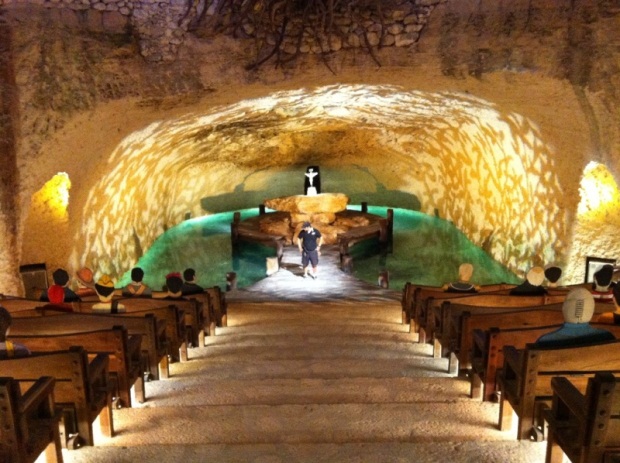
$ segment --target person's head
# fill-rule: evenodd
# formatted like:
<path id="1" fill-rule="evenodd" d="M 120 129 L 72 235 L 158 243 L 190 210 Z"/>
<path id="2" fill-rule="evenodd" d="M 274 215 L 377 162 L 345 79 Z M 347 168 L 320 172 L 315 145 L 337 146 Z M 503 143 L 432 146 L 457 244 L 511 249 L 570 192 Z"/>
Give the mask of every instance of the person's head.
<path id="1" fill-rule="evenodd" d="M 595 303 L 594 299 L 590 291 L 585 288 L 575 288 L 568 293 L 562 307 L 563 316 L 566 323 L 589 323 L 594 313 Z"/>
<path id="2" fill-rule="evenodd" d="M 12 318 L 8 310 L 1 306 L 0 307 L 0 342 L 5 342 L 11 326 Z"/>
<path id="3" fill-rule="evenodd" d="M 613 273 L 613 266 L 609 264 L 604 265 L 598 270 L 593 274 L 595 284 L 597 289 L 608 289 L 612 281 Z"/>
<path id="4" fill-rule="evenodd" d="M 174 272 L 166 275 L 166 284 L 167 290 L 169 295 L 177 295 L 181 293 L 183 282 L 180 273 Z"/>
<path id="5" fill-rule="evenodd" d="M 69 276 L 66 270 L 59 268 L 53 272 L 52 277 L 54 284 L 59 285 L 64 287 L 65 286 L 69 283 Z"/>
<path id="6" fill-rule="evenodd" d="M 307 230 L 313 229 L 312 228 L 312 226 L 310 222 L 306 221 L 305 221 L 302 226 L 302 229 Z"/>
<path id="7" fill-rule="evenodd" d="M 188 268 L 184 270 L 183 277 L 186 282 L 194 282 L 196 273 L 194 269 L 192 268 Z"/>
<path id="8" fill-rule="evenodd" d="M 144 276 L 144 272 L 142 268 L 138 267 L 136 267 L 132 269 L 131 273 L 131 277 L 132 281 L 138 283 L 142 282 Z"/>
<path id="9" fill-rule="evenodd" d="M 83 286 L 90 287 L 94 284 L 94 277 L 93 273 L 91 269 L 86 267 L 82 267 L 76 272 L 77 282 Z"/>
<path id="10" fill-rule="evenodd" d="M 544 269 L 538 266 L 535 266 L 529 270 L 526 276 L 526 280 L 533 286 L 541 286 L 544 281 L 545 276 Z"/>
<path id="11" fill-rule="evenodd" d="M 95 284 L 95 290 L 101 302 L 108 302 L 112 299 L 115 290 L 113 281 L 108 274 L 103 274 Z"/>
<path id="12" fill-rule="evenodd" d="M 562 275 L 562 269 L 555 265 L 548 265 L 544 271 L 545 277 L 549 283 L 549 286 L 557 286 L 557 284 Z"/>
<path id="13" fill-rule="evenodd" d="M 471 278 L 473 274 L 474 266 L 470 263 L 462 263 L 459 268 L 459 275 L 458 280 L 464 282 L 468 282 Z"/>
<path id="14" fill-rule="evenodd" d="M 64 302 L 65 294 L 64 288 L 60 285 L 54 284 L 48 288 L 48 293 L 47 291 L 49 302 L 52 304 L 61 304 Z"/>

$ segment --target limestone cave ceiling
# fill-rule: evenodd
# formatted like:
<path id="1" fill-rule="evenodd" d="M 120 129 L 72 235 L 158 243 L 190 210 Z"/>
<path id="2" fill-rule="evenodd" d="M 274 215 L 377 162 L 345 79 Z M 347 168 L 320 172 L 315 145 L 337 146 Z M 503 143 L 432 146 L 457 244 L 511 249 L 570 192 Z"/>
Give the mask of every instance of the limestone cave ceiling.
<path id="1" fill-rule="evenodd" d="M 229 34 L 236 38 L 249 38 L 254 40 L 255 58 L 245 66 L 249 70 L 256 69 L 268 62 L 275 62 L 276 67 L 281 67 L 293 62 L 304 52 L 312 49 L 323 57 L 325 65 L 331 69 L 327 56 L 339 44 L 350 42 L 352 37 L 380 65 L 375 48 L 385 42 L 387 27 L 393 15 L 421 19 L 423 25 L 431 6 L 441 1 L 397 0 L 214 0 L 196 3 L 197 7 L 189 27 L 194 33 L 198 30 Z M 424 26 L 415 24 L 415 30 L 419 31 Z M 356 33 L 351 35 L 353 29 Z"/>
<path id="2" fill-rule="evenodd" d="M 543 141 L 535 124 L 518 114 L 501 112 L 492 103 L 463 94 L 410 92 L 394 86 L 342 85 L 280 92 L 176 119 L 159 121 L 129 136 L 110 155 L 99 183 L 92 187 L 83 210 L 83 224 L 74 241 L 72 266 L 88 265 L 116 276 L 129 269 L 161 233 L 182 221 L 189 210 L 193 216 L 214 212 L 201 209 L 201 199 L 226 195 L 241 199 L 230 207 L 256 207 L 256 198 L 299 193 L 306 165 L 321 165 L 323 186 L 347 194 L 369 194 L 391 207 L 399 194 L 419 200 L 409 206 L 453 221 L 473 242 L 485 248 L 494 258 L 515 270 L 529 267 L 533 255 L 550 263 L 562 252 L 565 235 L 561 188 L 554 172 L 554 148 Z"/>

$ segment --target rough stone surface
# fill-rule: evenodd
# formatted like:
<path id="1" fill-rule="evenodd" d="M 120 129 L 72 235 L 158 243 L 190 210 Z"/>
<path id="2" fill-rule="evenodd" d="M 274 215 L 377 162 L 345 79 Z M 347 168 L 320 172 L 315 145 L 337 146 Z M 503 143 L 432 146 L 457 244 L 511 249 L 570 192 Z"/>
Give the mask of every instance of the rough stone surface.
<path id="1" fill-rule="evenodd" d="M 285 166 L 304 166 L 318 158 L 333 167 L 351 198 L 408 206 L 453 221 L 473 241 L 517 273 L 552 260 L 566 265 L 567 284 L 583 280 L 583 255 L 616 256 L 620 254 L 617 220 L 613 213 L 586 225 L 575 216 L 581 199 L 579 183 L 588 161 L 602 162 L 616 180 L 620 177 L 620 133 L 617 123 L 620 14 L 611 2 L 538 2 L 535 11 L 526 0 L 510 2 L 423 2 L 428 8 L 391 15 L 396 22 L 414 13 L 422 29 L 414 44 L 404 47 L 384 47 L 368 55 L 359 40 L 361 24 L 351 23 L 347 41 L 359 46 L 316 58 L 306 53 L 294 65 L 248 71 L 244 66 L 254 59 L 247 42 L 226 36 L 209 36 L 201 25 L 186 30 L 187 7 L 168 5 L 160 12 L 127 1 L 118 14 L 128 15 L 128 30 L 121 33 L 105 32 L 101 13 L 85 2 L 71 2 L 70 16 L 60 2 L 0 2 L 4 35 L 0 69 L 12 73 L 2 78 L 2 120 L 12 120 L 17 125 L 16 162 L 5 167 L 9 176 L 20 183 L 2 183 L 3 194 L 16 197 L 17 211 L 0 204 L 1 231 L 15 234 L 0 244 L 0 265 L 5 276 L 0 283 L 0 292 L 20 293 L 18 265 L 45 261 L 50 269 L 61 266 L 74 270 L 85 264 L 116 275 L 128 270 L 163 231 L 181 222 L 187 210 L 195 216 L 212 211 L 201 209 L 199 196 L 240 198 L 244 205 L 255 206 Z M 260 120 L 251 119 L 254 109 L 246 107 L 236 114 L 232 106 L 252 97 L 266 103 L 276 92 L 359 83 L 394 86 L 384 93 L 374 94 L 362 117 L 347 119 L 343 102 L 305 107 L 289 103 L 276 106 Z M 30 199 L 59 170 L 73 178 L 67 231 L 53 218 L 44 222 L 28 219 L 37 209 Z M 399 96 L 411 91 L 468 95 L 475 111 L 465 116 L 437 117 L 432 109 L 456 107 L 432 101 L 418 108 L 419 119 L 400 119 L 412 106 Z M 168 121 L 177 121 L 191 113 L 212 122 L 181 137 L 158 141 L 149 136 Z M 509 160 L 500 157 L 490 171 L 484 155 L 493 143 L 497 151 L 516 154 Z M 116 176 L 113 169 L 132 154 L 145 162 L 133 164 Z M 195 141 L 202 158 L 182 156 L 187 139 Z M 396 126 L 366 124 L 380 114 L 389 115 Z M 137 146 L 167 154 L 151 162 Z M 261 172 L 263 190 L 244 188 Z M 317 113 L 330 122 L 321 127 L 307 123 Z M 183 123 L 174 122 L 164 128 L 170 134 Z M 379 104 L 395 95 L 389 111 Z"/>
<path id="2" fill-rule="evenodd" d="M 512 463 L 534 463 L 544 460 L 545 444 L 516 440 L 514 431 L 501 432 L 495 429 L 499 405 L 468 399 L 469 381 L 447 375 L 447 359 L 433 359 L 429 345 L 420 345 L 400 322 L 401 310 L 399 301 L 366 302 L 328 301 L 329 291 L 323 291 L 323 302 L 229 302 L 228 327 L 219 328 L 204 348 L 190 349 L 190 361 L 171 365 L 171 379 L 146 384 L 147 402 L 132 409 L 114 410 L 115 438 L 97 438 L 97 447 L 62 452 L 67 463 L 144 460 L 201 462 L 206 461 L 235 461 L 310 462 L 360 461 L 368 462 L 407 461 L 461 463 L 476 461 Z"/>

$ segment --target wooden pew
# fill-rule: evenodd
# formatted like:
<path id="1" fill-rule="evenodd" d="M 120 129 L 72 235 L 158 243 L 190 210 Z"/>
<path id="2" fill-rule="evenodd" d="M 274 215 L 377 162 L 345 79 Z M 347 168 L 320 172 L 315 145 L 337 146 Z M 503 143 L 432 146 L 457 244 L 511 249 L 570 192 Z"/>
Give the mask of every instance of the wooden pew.
<path id="1" fill-rule="evenodd" d="M 65 313 L 48 316 L 46 310 L 45 315 L 37 318 L 28 318 L 14 317 L 11 329 L 11 337 L 23 334 L 31 334 L 35 331 L 42 334 L 64 334 L 82 331 L 86 329 L 94 330 L 101 329 L 108 329 L 120 325 L 125 326 L 130 336 L 135 335 L 141 336 L 141 347 L 147 372 L 152 379 L 169 378 L 168 345 L 166 334 L 166 320 L 160 320 L 151 314 L 140 316 L 105 314 Z"/>
<path id="2" fill-rule="evenodd" d="M 63 459 L 61 448 L 59 428 L 60 415 L 55 408 L 53 392 L 55 379 L 51 377 L 42 377 L 35 381 L 22 395 L 18 381 L 8 377 L 0 377 L 0 443 L 0 461 L 18 463 L 34 463 L 44 451 L 47 462 L 55 462 L 62 463 Z"/>
<path id="3" fill-rule="evenodd" d="M 557 377 L 550 380 L 553 392 L 552 407 L 544 413 L 549 426 L 547 445 L 546 463 L 562 463 L 564 454 L 574 463 L 599 463 L 620 461 L 620 386 L 615 376 L 609 372 L 601 372 L 589 379 L 585 395 L 580 391 L 565 377 Z"/>
<path id="4" fill-rule="evenodd" d="M 401 299 L 402 315 L 402 324 L 410 324 L 410 331 L 413 324 L 412 319 L 414 315 L 414 310 L 417 294 L 420 290 L 425 289 L 436 292 L 444 292 L 440 287 L 421 285 L 416 285 L 410 282 L 406 282 L 405 286 L 404 286 Z M 418 329 L 414 327 L 414 329 Z"/>
<path id="5" fill-rule="evenodd" d="M 87 351 L 81 347 L 73 347 L 67 351 L 43 352 L 33 352 L 31 356 L 0 360 L 0 371 L 9 372 L 13 378 L 20 382 L 20 386 L 23 390 L 35 383 L 42 376 L 49 376 L 55 378 L 54 397 L 56 405 L 63 411 L 60 429 L 61 443 L 69 448 L 75 448 L 81 444 L 94 445 L 93 422 L 99 417 L 102 433 L 109 437 L 113 437 L 112 404 L 108 368 L 109 360 L 107 355 L 99 354 L 89 362 Z"/>
<path id="6" fill-rule="evenodd" d="M 504 360 L 503 350 L 505 346 L 510 345 L 517 349 L 523 349 L 529 344 L 533 344 L 541 336 L 561 327 L 563 320 L 558 324 L 546 326 L 539 326 L 519 327 L 511 326 L 511 320 L 501 321 L 504 326 L 497 326 L 487 329 L 474 329 L 472 336 L 472 343 L 470 381 L 470 394 L 472 398 L 479 397 L 482 391 L 482 400 L 495 400 L 495 394 L 497 389 L 496 380 L 498 371 L 502 368 Z M 620 326 L 597 324 L 591 324 L 593 327 L 610 331 L 620 340 Z"/>
<path id="7" fill-rule="evenodd" d="M 145 399 L 144 388 L 144 371 L 141 353 L 141 345 L 142 337 L 137 335 L 129 336 L 126 327 L 121 325 L 95 330 L 88 330 L 88 326 L 79 331 L 70 332 L 59 334 L 42 334 L 36 326 L 31 330 L 27 323 L 18 320 L 19 326 L 17 330 L 20 334 L 11 333 L 10 340 L 18 342 L 26 346 L 32 351 L 42 352 L 64 350 L 79 345 L 86 349 L 90 358 L 102 353 L 109 356 L 109 371 L 112 378 L 113 396 L 121 401 L 118 405 L 132 407 L 131 389 L 134 385 L 137 402 L 143 403 Z"/>
<path id="8" fill-rule="evenodd" d="M 494 293 L 472 295 L 468 298 L 444 299 L 440 306 L 431 306 L 429 319 L 419 339 L 431 339 L 434 345 L 434 357 L 442 357 L 442 338 L 446 343 L 449 339 L 449 329 L 452 317 L 456 317 L 461 312 L 468 310 L 473 312 L 484 306 L 488 311 L 497 310 L 501 310 L 533 307 L 564 302 L 565 295 L 545 296 L 516 296 L 494 292 Z"/>
<path id="9" fill-rule="evenodd" d="M 445 321 L 445 327 L 435 335 L 435 348 L 442 357 L 450 356 L 450 370 L 455 368 L 465 370 L 470 368 L 470 354 L 472 349 L 474 329 L 487 329 L 493 327 L 514 327 L 543 326 L 563 323 L 562 303 L 558 303 L 535 306 L 513 307 L 494 306 L 490 307 L 463 305 L 457 303 L 449 305 L 450 311 L 449 315 Z"/>
<path id="10" fill-rule="evenodd" d="M 446 292 L 440 288 L 418 287 L 414 292 L 414 297 L 411 315 L 410 332 L 419 332 L 421 327 L 427 327 L 430 315 L 434 307 L 439 306 L 443 300 L 451 300 L 463 298 L 477 297 L 482 294 L 508 294 L 510 289 L 514 287 L 514 285 L 505 284 L 501 284 L 485 285 L 481 286 L 479 293 L 466 293 Z"/>
<path id="11" fill-rule="evenodd" d="M 504 346 L 504 365 L 498 377 L 498 385 L 500 393 L 500 410 L 498 424 L 500 431 L 511 428 L 513 411 L 518 415 L 517 439 L 526 439 L 531 436 L 538 440 L 542 439 L 544 431 L 542 412 L 550 404 L 552 395 L 551 378 L 555 376 L 567 377 L 580 390 L 584 392 L 588 378 L 601 371 L 609 371 L 620 374 L 620 342 L 619 340 L 589 346 L 540 349 L 533 345 L 528 345 L 524 350 L 518 350 L 513 346 Z"/>
<path id="12" fill-rule="evenodd" d="M 177 304 L 172 301 L 144 298 L 133 298 L 128 300 L 122 299 L 117 299 L 125 306 L 122 313 L 108 313 L 94 312 L 92 306 L 98 302 L 78 302 L 72 304 L 76 313 L 94 314 L 105 316 L 109 315 L 134 317 L 143 316 L 150 314 L 155 316 L 159 320 L 165 321 L 166 327 L 166 338 L 168 354 L 173 361 L 187 361 L 188 359 L 185 318 L 185 311 L 179 307 L 182 304 Z"/>
<path id="13" fill-rule="evenodd" d="M 224 293 L 219 286 L 215 286 L 204 289 L 209 294 L 211 303 L 213 308 L 213 315 L 215 319 L 216 326 L 221 327 L 227 327 L 227 303 L 225 295 L 225 291 Z M 216 334 L 214 330 L 213 335 Z"/>

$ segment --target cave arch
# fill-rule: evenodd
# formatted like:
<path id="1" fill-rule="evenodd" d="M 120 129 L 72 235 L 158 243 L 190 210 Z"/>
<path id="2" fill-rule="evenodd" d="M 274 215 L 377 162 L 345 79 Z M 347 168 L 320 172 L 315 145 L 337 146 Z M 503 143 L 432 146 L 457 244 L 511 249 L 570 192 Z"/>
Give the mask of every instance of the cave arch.
<path id="1" fill-rule="evenodd" d="M 420 211 L 442 216 L 464 231 L 469 238 L 515 272 L 523 272 L 532 265 L 558 260 L 565 247 L 565 207 L 562 203 L 562 190 L 554 170 L 555 148 L 544 141 L 536 124 L 520 114 L 502 111 L 491 102 L 463 93 L 410 91 L 396 86 L 333 85 L 280 92 L 155 123 L 125 138 L 108 159 L 107 169 L 93 186 L 82 211 L 84 225 L 75 238 L 71 261 L 75 269 L 84 264 L 117 277 L 137 261 L 136 237 L 144 250 L 166 229 L 182 221 L 189 210 L 193 216 L 211 212 L 202 208 L 205 198 L 245 191 L 245 181 L 258 171 L 263 173 L 262 187 L 256 184 L 253 190 L 270 194 L 269 174 L 299 167 L 300 177 L 306 165 L 315 164 L 329 170 L 358 167 L 359 174 L 348 177 L 341 190 L 363 183 L 364 174 L 376 179 L 375 185 L 368 185 L 368 194 L 380 184 L 385 190 L 382 199 L 390 203 L 390 192 L 405 194 L 417 199 Z M 246 207 L 256 206 L 254 196 Z"/>

